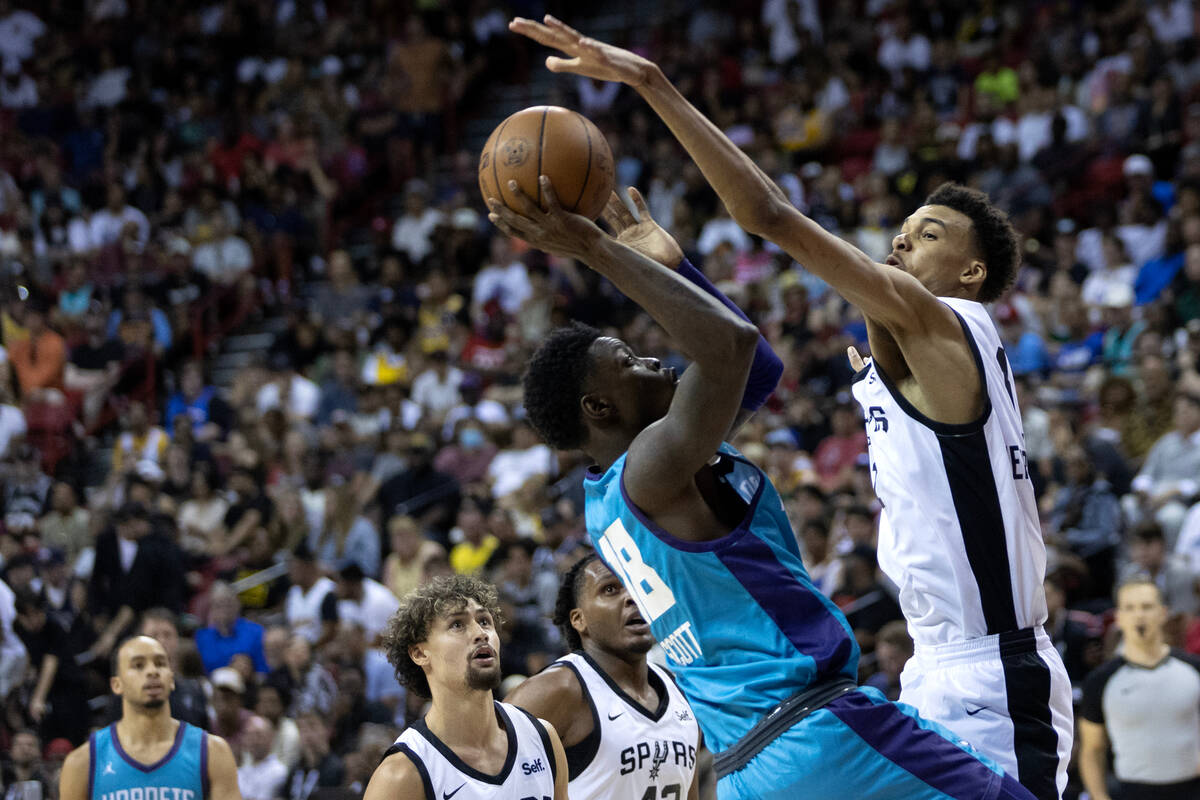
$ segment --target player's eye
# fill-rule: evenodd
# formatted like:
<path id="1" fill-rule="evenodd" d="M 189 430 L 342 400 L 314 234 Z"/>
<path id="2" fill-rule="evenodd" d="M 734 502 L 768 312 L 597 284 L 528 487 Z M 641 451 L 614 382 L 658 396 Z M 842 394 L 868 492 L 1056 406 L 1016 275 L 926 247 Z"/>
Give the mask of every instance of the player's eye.
<path id="1" fill-rule="evenodd" d="M 930 232 L 926 232 L 924 235 L 925 238 L 936 240 L 936 235 Z"/>
<path id="2" fill-rule="evenodd" d="M 463 623 L 459 620 L 455 620 L 451 622 L 449 627 L 453 630 L 463 628 Z"/>

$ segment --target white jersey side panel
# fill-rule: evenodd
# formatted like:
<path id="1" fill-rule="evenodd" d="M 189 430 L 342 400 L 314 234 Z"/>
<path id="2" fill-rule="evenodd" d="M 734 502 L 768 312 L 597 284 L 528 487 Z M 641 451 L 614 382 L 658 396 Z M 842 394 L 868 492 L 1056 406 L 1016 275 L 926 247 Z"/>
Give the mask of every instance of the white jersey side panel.
<path id="1" fill-rule="evenodd" d="M 653 664 L 649 666 L 662 699 L 657 709 L 650 713 L 626 694 L 585 654 L 578 652 L 566 655 L 550 668 L 573 669 L 580 682 L 593 718 L 593 733 L 583 741 L 566 750 L 570 774 L 569 795 L 573 800 L 637 800 L 649 796 L 648 789 L 655 787 L 654 798 L 686 798 L 694 776 L 699 727 L 689 705 L 669 674 Z"/>
<path id="2" fill-rule="evenodd" d="M 882 505 L 877 556 L 881 568 L 900 588 L 900 603 L 913 639 L 918 646 L 949 643 L 1043 624 L 1047 614 L 1043 586 L 1046 557 L 1032 484 L 1028 475 L 1022 424 L 1007 360 L 994 325 L 983 304 L 959 299 L 941 298 L 960 318 L 985 383 L 985 406 L 979 420 L 957 426 L 930 421 L 907 402 L 887 375 L 873 362 L 856 376 L 852 392 L 864 411 L 873 484 Z"/>
<path id="3" fill-rule="evenodd" d="M 512 705 L 495 702 L 497 717 L 506 729 L 509 745 L 508 756 L 501 771 L 495 775 L 487 775 L 467 765 L 427 728 L 423 719 L 404 731 L 389 752 L 403 751 L 414 762 L 426 785 L 426 794 L 436 799 L 473 800 L 478 797 L 493 800 L 551 800 L 554 796 L 554 757 L 545 728 L 532 719 L 528 713 Z"/>

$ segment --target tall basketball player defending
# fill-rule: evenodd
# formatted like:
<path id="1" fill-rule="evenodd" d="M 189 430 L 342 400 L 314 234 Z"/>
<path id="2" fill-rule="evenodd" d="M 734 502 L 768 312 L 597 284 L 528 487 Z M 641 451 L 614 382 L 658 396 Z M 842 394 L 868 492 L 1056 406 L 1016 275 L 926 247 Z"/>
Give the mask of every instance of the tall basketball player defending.
<path id="1" fill-rule="evenodd" d="M 547 252 L 580 260 L 605 276 L 653 317 L 693 362 L 681 378 L 654 359 L 636 357 L 626 344 L 585 326 L 558 329 L 535 352 L 525 378 L 525 405 L 532 424 L 553 447 L 583 449 L 595 463 L 585 480 L 587 530 L 607 565 L 618 574 L 659 641 L 714 753 L 719 797 L 944 798 L 1032 797 L 1017 781 L 945 729 L 920 719 L 911 708 L 889 703 L 876 689 L 856 689 L 858 649 L 843 615 L 811 586 L 779 495 L 764 474 L 723 441 L 744 414 L 748 388 L 758 385 L 766 362 L 755 327 L 718 300 L 712 287 L 699 288 L 699 274 L 685 277 L 606 234 L 586 218 L 563 211 L 545 176 L 541 178 L 545 213 L 511 183 L 521 214 L 489 200 L 492 222 Z"/>
<path id="2" fill-rule="evenodd" d="M 1046 564 L 1033 490 L 1025 468 L 1023 431 L 1004 351 L 982 303 L 996 300 L 1014 279 L 1018 256 L 1011 225 L 981 194 L 954 186 L 941 186 L 903 225 L 884 266 L 799 213 L 770 179 L 672 86 L 655 64 L 628 51 L 587 38 L 549 16 L 545 25 L 518 18 L 509 28 L 570 56 L 547 58 L 548 68 L 632 85 L 683 144 L 740 226 L 773 242 L 864 312 L 873 359 L 868 366 L 853 350 L 849 355 L 858 372 L 854 393 L 865 409 L 876 492 L 885 507 L 879 538 L 879 565 L 901 588 L 900 600 L 918 650 L 902 676 L 902 699 L 961 734 L 1016 775 L 1041 799 L 1058 797 L 1065 786 L 1073 730 L 1069 683 L 1060 659 L 1041 627 L 1047 614 L 1042 583 Z"/>
<path id="3" fill-rule="evenodd" d="M 592 553 L 576 562 L 562 577 L 554 618 L 572 652 L 517 687 L 506 700 L 553 724 L 561 733 L 569 771 L 568 793 L 572 800 L 666 798 L 695 800 L 698 796 L 695 765 L 699 739 L 696 718 L 669 674 L 648 663 L 646 655 L 654 643 L 649 629 L 620 580 Z"/>
<path id="4" fill-rule="evenodd" d="M 60 800 L 111 800 L 135 797 L 186 800 L 241 800 L 234 757 L 226 740 L 171 717 L 168 700 L 175 683 L 166 650 L 156 641 L 144 635 L 128 639 L 116 652 L 112 691 L 122 698 L 122 719 L 90 736 L 89 742 L 72 751 L 63 764 L 60 782 Z"/>

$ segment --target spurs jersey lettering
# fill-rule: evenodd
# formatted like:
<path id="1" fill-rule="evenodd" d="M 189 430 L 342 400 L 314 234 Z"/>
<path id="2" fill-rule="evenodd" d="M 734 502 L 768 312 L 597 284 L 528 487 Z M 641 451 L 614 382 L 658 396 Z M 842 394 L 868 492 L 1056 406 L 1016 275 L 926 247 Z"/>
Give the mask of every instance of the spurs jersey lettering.
<path id="1" fill-rule="evenodd" d="M 941 424 L 924 417 L 900 393 L 890 378 L 873 362 L 856 375 L 852 392 L 864 411 L 873 486 L 883 506 L 878 535 L 878 558 L 881 569 L 900 587 L 900 604 L 917 646 L 942 644 L 1041 625 L 1047 616 L 1043 585 L 1046 557 L 1032 484 L 1028 472 L 1022 422 L 1008 362 L 993 322 L 982 303 L 940 297 L 959 317 L 982 377 L 984 407 L 978 420 L 964 424 Z"/>
<path id="2" fill-rule="evenodd" d="M 565 749 L 569 776 L 569 796 L 574 800 L 598 800 L 610 798 L 685 798 L 693 780 L 699 732 L 698 724 L 687 702 L 669 674 L 650 663 L 650 681 L 659 694 L 660 702 L 652 713 L 628 696 L 587 654 L 576 652 L 563 657 L 549 667 L 570 669 L 575 673 L 588 704 L 593 723 L 592 732 L 581 742 Z"/>
<path id="3" fill-rule="evenodd" d="M 496 717 L 507 733 L 508 753 L 502 769 L 496 775 L 488 775 L 466 764 L 420 720 L 404 731 L 384 756 L 401 751 L 414 763 L 422 779 L 427 800 L 473 800 L 478 797 L 493 800 L 553 800 L 556 765 L 548 733 L 543 725 L 521 708 L 495 701 Z"/>
<path id="4" fill-rule="evenodd" d="M 180 721 L 173 745 L 164 757 L 152 764 L 142 764 L 127 754 L 118 737 L 115 723 L 89 736 L 89 800 L 206 800 L 209 794 L 207 736 L 207 732 Z"/>

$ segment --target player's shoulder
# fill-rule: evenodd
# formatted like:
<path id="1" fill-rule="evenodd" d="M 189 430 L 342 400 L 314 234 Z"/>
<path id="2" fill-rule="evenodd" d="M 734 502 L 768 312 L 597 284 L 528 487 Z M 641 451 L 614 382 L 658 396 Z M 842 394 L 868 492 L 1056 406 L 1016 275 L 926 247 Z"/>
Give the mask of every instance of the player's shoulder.
<path id="1" fill-rule="evenodd" d="M 78 746 L 68 753 L 67 757 L 63 760 L 62 770 L 66 771 L 71 770 L 81 770 L 86 771 L 90 765 L 90 756 L 91 742 L 90 738 L 82 744 Z"/>
<path id="2" fill-rule="evenodd" d="M 506 703 L 522 708 L 540 717 L 552 710 L 575 709 L 584 703 L 582 680 L 577 671 L 577 667 L 570 661 L 561 660 L 553 663 L 540 672 L 524 681 L 505 698 Z"/>
<path id="3" fill-rule="evenodd" d="M 1188 652 L 1180 649 L 1172 648 L 1169 654 L 1174 658 L 1188 665 L 1200 673 L 1200 656 Z"/>
<path id="4" fill-rule="evenodd" d="M 427 780 L 421 766 L 412 752 L 404 744 L 398 744 L 390 748 L 372 775 L 363 800 L 388 798 L 398 796 L 406 797 L 417 796 L 424 790 Z"/>

